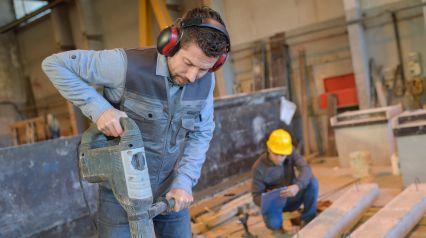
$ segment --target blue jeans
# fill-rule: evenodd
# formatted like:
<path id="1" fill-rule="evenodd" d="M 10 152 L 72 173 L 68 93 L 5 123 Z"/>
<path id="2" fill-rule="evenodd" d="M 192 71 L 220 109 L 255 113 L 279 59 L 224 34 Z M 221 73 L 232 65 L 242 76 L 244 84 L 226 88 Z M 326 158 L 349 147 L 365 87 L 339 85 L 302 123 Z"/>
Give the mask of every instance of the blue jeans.
<path id="1" fill-rule="evenodd" d="M 286 202 L 281 204 L 276 204 L 276 207 L 267 212 L 263 214 L 263 218 L 266 225 L 269 229 L 273 230 L 277 230 L 282 229 L 282 225 L 283 221 L 282 212 L 290 212 L 296 210 L 303 204 L 304 206 L 303 212 L 301 216 L 302 221 L 307 222 L 311 221 L 316 216 L 317 204 L 318 192 L 319 188 L 318 181 L 315 177 L 312 177 L 309 182 L 306 188 L 301 190 L 297 193 L 295 197 L 288 198 Z"/>
<path id="2" fill-rule="evenodd" d="M 115 198 L 112 191 L 99 185 L 98 223 L 98 233 L 100 238 L 131 238 L 127 215 L 127 214 Z M 159 215 L 153 219 L 154 226 L 156 237 L 163 238 L 188 238 L 192 237 L 192 234 L 190 221 L 189 210 L 185 209 L 176 213 L 174 212 L 164 215 Z"/>

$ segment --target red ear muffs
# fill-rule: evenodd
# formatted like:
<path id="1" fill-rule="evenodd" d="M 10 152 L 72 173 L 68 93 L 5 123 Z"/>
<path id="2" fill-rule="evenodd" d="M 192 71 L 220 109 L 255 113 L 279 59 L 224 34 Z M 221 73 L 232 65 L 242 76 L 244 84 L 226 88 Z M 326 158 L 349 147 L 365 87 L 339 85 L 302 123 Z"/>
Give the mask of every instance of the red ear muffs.
<path id="1" fill-rule="evenodd" d="M 208 28 L 216 30 L 222 33 L 226 36 L 228 46 L 225 53 L 220 56 L 214 65 L 209 71 L 213 72 L 219 69 L 225 62 L 227 57 L 230 50 L 230 46 L 229 37 L 228 33 L 223 25 L 213 20 L 196 18 L 180 21 L 179 26 L 181 27 L 173 26 L 168 27 L 161 31 L 157 38 L 157 51 L 161 54 L 168 57 L 172 56 L 179 50 L 180 44 L 181 33 L 179 29 L 182 29 L 193 26 L 204 28 Z"/>
<path id="2" fill-rule="evenodd" d="M 214 66 L 208 71 L 213 72 L 219 69 L 225 62 L 228 54 L 226 53 L 225 53 L 221 55 L 218 59 L 214 65 Z"/>
<path id="3" fill-rule="evenodd" d="M 157 38 L 157 51 L 161 54 L 167 56 L 173 56 L 177 51 L 179 47 L 179 31 L 177 27 L 173 26 L 169 27 L 168 27 L 161 31 Z"/>

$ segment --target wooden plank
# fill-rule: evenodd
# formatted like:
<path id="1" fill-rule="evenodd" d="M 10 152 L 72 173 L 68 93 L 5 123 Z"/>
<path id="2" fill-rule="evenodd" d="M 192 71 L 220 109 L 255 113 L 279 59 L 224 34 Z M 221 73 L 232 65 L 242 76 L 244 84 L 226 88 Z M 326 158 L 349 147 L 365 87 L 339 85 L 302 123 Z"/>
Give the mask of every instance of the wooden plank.
<path id="1" fill-rule="evenodd" d="M 305 51 L 304 49 L 300 49 L 298 53 L 299 55 L 299 70 L 300 90 L 301 106 L 300 111 L 302 115 L 303 137 L 303 141 L 304 155 L 306 156 L 310 154 L 309 129 L 310 131 L 309 125 L 307 96 L 306 87 L 307 89 L 306 74 L 306 60 Z"/>
<path id="2" fill-rule="evenodd" d="M 388 106 L 387 102 L 385 89 L 382 82 L 383 74 L 382 66 L 377 66 L 372 58 L 370 61 L 370 69 L 371 79 L 374 84 L 378 105 L 380 107 L 384 107 Z"/>
<path id="3" fill-rule="evenodd" d="M 67 102 L 67 106 L 69 115 L 71 128 L 72 134 L 73 135 L 78 135 L 78 128 L 76 119 L 76 115 L 73 104 L 72 104 L 69 102 Z"/>
<path id="4" fill-rule="evenodd" d="M 203 236 L 207 238 L 226 237 L 243 237 L 241 236 L 236 236 L 238 235 L 234 234 L 241 231 L 244 232 L 244 230 L 243 226 L 239 221 L 237 217 L 235 217 L 227 223 L 213 229 L 203 234 Z M 249 229 L 255 225 L 261 223 L 263 224 L 263 219 L 262 215 L 258 214 L 253 214 L 255 215 L 250 215 L 250 216 L 247 222 L 249 227 Z"/>
<path id="5" fill-rule="evenodd" d="M 11 131 L 13 144 L 14 146 L 18 145 L 18 132 L 17 128 L 10 128 Z"/>
<path id="6" fill-rule="evenodd" d="M 214 213 L 208 213 L 201 216 L 196 219 L 197 223 L 204 223 L 209 229 L 218 225 L 230 219 L 238 214 L 238 210 L 240 207 L 247 206 L 252 206 L 253 204 L 251 194 L 246 194 L 224 205 L 218 212 Z"/>
<path id="7" fill-rule="evenodd" d="M 285 32 L 282 33 L 278 33 L 269 38 L 269 42 L 270 50 L 269 60 L 270 64 L 269 65 L 270 75 L 268 85 L 265 86 L 270 88 L 277 87 L 286 87 L 286 90 L 290 90 L 288 80 L 287 56 L 286 39 Z"/>
<path id="8" fill-rule="evenodd" d="M 223 70 L 223 68 L 220 69 L 214 73 L 215 75 L 215 83 L 216 81 L 214 92 L 214 96 L 217 97 L 222 97 L 227 95 L 226 91 L 224 75 Z"/>
<path id="9" fill-rule="evenodd" d="M 380 107 L 384 107 L 388 106 L 388 104 L 386 98 L 386 93 L 383 85 L 381 81 L 377 81 L 374 83 L 377 96 L 379 104 Z"/>
<path id="10" fill-rule="evenodd" d="M 203 223 L 201 222 L 195 223 L 191 222 L 192 233 L 195 234 L 200 234 L 208 230 L 207 226 Z"/>
<path id="11" fill-rule="evenodd" d="M 298 237 L 303 238 L 317 237 L 328 238 L 335 238 L 339 237 L 352 228 L 362 216 L 363 212 L 367 210 L 378 196 L 379 194 L 379 189 L 377 184 L 358 184 L 360 185 L 355 185 L 349 189 L 328 208 L 302 229 L 294 238 Z"/>
<path id="12" fill-rule="evenodd" d="M 224 223 L 238 215 L 239 208 L 244 206 L 249 207 L 253 205 L 250 193 L 245 195 L 234 200 L 229 203 L 225 204 L 218 212 L 212 212 L 206 213 L 196 219 L 195 218 L 196 222 L 191 224 L 192 228 L 192 232 L 195 234 L 200 234 L 205 232 Z"/>
<path id="13" fill-rule="evenodd" d="M 17 143 L 18 144 L 33 143 L 37 141 L 45 140 L 46 138 L 45 130 L 46 130 L 45 118 L 41 116 L 32 118 L 15 122 L 9 125 L 10 129 L 12 132 L 14 144 Z"/>
<path id="14" fill-rule="evenodd" d="M 215 194 L 214 198 L 205 199 L 190 207 L 190 214 L 191 218 L 195 218 L 200 215 L 204 213 L 208 210 L 219 210 L 219 206 L 232 200 L 241 195 L 249 192 L 250 190 L 251 180 L 248 180 L 238 185 L 231 187 L 232 188 L 226 190 L 219 194 Z"/>
<path id="15" fill-rule="evenodd" d="M 382 237 L 391 238 L 405 237 L 421 219 L 426 212 L 426 184 L 412 184 L 380 210 L 351 234 L 351 237 L 356 238 L 362 237 L 363 238 L 378 238 Z"/>
<path id="16" fill-rule="evenodd" d="M 314 152 L 310 153 L 317 153 L 322 154 L 324 150 L 323 149 L 323 144 L 321 138 L 321 128 L 319 127 L 318 116 L 319 115 L 315 115 L 315 112 L 318 111 L 318 105 L 314 99 L 318 95 L 315 84 L 315 80 L 313 72 L 313 67 L 309 65 L 307 72 L 306 92 L 308 100 L 308 106 L 307 106 L 310 129 L 309 133 L 310 139 L 310 144 Z"/>
<path id="17" fill-rule="evenodd" d="M 330 119 L 337 114 L 337 95 L 335 94 L 329 94 L 327 97 L 327 108 L 326 113 L 325 132 L 325 136 L 324 141 L 326 141 L 325 151 L 327 156 L 336 156 L 337 154 L 336 148 L 335 137 L 333 129 L 331 126 Z"/>
<path id="18" fill-rule="evenodd" d="M 153 45 L 153 39 L 152 35 L 150 15 L 151 13 L 149 6 L 147 2 L 148 0 L 139 0 L 138 2 L 139 6 L 138 10 L 139 32 L 139 46 L 141 47 L 145 47 Z"/>
<path id="19" fill-rule="evenodd" d="M 407 238 L 424 238 L 426 233 L 426 226 L 416 226 L 414 230 L 408 235 L 407 234 Z"/>
<path id="20" fill-rule="evenodd" d="M 367 211 L 363 213 L 363 217 L 362 218 L 359 222 L 359 224 L 361 224 L 365 223 L 365 222 L 376 214 L 378 214 L 376 213 L 384 207 L 374 207 L 374 203 L 372 208 L 371 206 Z M 419 226 L 426 226 L 426 213 L 420 220 L 417 224 Z M 357 228 L 358 230 L 358 227 Z"/>
<path id="21" fill-rule="evenodd" d="M 258 41 L 253 43 L 253 47 L 251 49 L 252 53 L 250 58 L 251 64 L 250 68 L 245 71 L 240 72 L 242 75 L 246 74 L 252 86 L 251 90 L 254 91 L 259 91 L 263 89 L 265 89 L 265 76 L 266 54 L 266 50 L 265 45 L 262 41 Z"/>
<path id="22" fill-rule="evenodd" d="M 151 6 L 157 21 L 158 25 L 162 31 L 162 29 L 164 29 L 173 24 L 173 21 L 169 12 L 166 5 L 166 2 L 162 0 L 150 0 Z"/>

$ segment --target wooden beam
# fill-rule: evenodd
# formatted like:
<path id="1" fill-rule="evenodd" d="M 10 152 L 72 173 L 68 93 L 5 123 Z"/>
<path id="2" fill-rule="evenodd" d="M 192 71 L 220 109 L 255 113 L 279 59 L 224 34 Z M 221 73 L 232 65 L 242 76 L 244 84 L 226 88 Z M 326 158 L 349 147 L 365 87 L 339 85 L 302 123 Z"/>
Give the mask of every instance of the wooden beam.
<path id="1" fill-rule="evenodd" d="M 287 54 L 288 54 L 286 46 L 285 48 L 286 42 L 286 38 L 285 33 L 279 33 L 269 38 L 270 52 L 270 58 L 269 62 L 271 62 L 269 65 L 270 70 L 269 81 L 267 87 L 285 87 L 288 92 L 290 90 L 289 86 L 288 77 L 287 60 L 288 62 Z"/>
<path id="2" fill-rule="evenodd" d="M 329 156 L 336 156 L 337 154 L 336 148 L 335 137 L 333 129 L 331 126 L 330 119 L 337 114 L 337 95 L 335 94 L 330 94 L 328 95 L 327 96 L 327 103 L 326 118 L 326 122 L 325 129 L 326 127 L 325 133 L 326 149 L 326 155 Z"/>
<path id="3" fill-rule="evenodd" d="M 367 210 L 378 196 L 379 194 L 379 189 L 377 184 L 357 184 L 349 189 L 328 208 L 307 225 L 296 235 L 292 238 L 301 237 L 311 237 L 334 238 L 340 237 L 352 228 L 362 216 L 363 212 Z"/>
<path id="4" fill-rule="evenodd" d="M 205 224 L 206 228 L 210 229 L 219 225 L 237 215 L 239 207 L 248 206 L 249 206 L 254 203 L 253 202 L 251 195 L 252 194 L 247 194 L 235 199 L 221 207 L 221 209 L 217 212 L 213 213 L 209 213 L 202 215 L 196 219 L 198 221 L 195 225 L 199 226 L 198 225 L 197 223 L 201 223 Z"/>
<path id="5" fill-rule="evenodd" d="M 67 102 L 67 106 L 69 114 L 70 119 L 70 123 L 71 127 L 72 135 L 78 135 L 78 127 L 76 117 L 76 115 L 73 104 L 71 104 L 68 100 Z"/>
<path id="6" fill-rule="evenodd" d="M 201 234 L 201 236 L 207 238 L 230 237 L 246 237 L 248 236 L 243 236 L 244 230 L 243 226 L 239 220 L 237 216 L 227 223 L 206 232 Z M 261 224 L 262 226 L 264 223 L 263 218 L 260 212 L 259 213 L 251 214 L 247 222 L 248 225 L 251 232 L 253 231 L 252 229 L 257 225 Z M 263 232 L 263 234 L 266 238 L 270 236 L 266 236 Z M 264 237 L 264 236 L 257 236 L 258 237 Z M 284 217 L 285 220 L 288 217 Z M 239 234 L 239 233 L 243 233 L 243 234 Z"/>
<path id="7" fill-rule="evenodd" d="M 190 216 L 194 219 L 206 212 L 208 210 L 219 210 L 218 206 L 219 207 L 224 204 L 246 193 L 250 192 L 251 180 L 242 183 L 236 186 L 234 186 L 218 194 L 215 195 L 214 198 L 205 199 L 191 206 L 190 211 Z"/>
<path id="8" fill-rule="evenodd" d="M 33 143 L 37 141 L 41 141 L 46 139 L 46 122 L 43 116 L 32 118 L 15 122 L 9 125 L 10 129 L 12 132 L 14 145 L 29 143 Z"/>
<path id="9" fill-rule="evenodd" d="M 75 47 L 79 48 L 83 47 L 85 49 L 99 50 L 104 49 L 102 36 L 102 32 L 100 26 L 99 17 L 95 10 L 94 1 L 90 0 L 79 0 L 75 1 L 79 16 L 81 31 L 82 36 L 83 34 L 83 41 L 81 42 L 84 44 L 80 46 L 78 45 Z"/>
<path id="10" fill-rule="evenodd" d="M 215 77 L 215 85 L 214 96 L 217 97 L 222 97 L 227 95 L 225 85 L 225 81 L 224 77 L 223 68 L 215 72 L 214 71 Z"/>
<path id="11" fill-rule="evenodd" d="M 380 210 L 351 234 L 350 238 L 376 238 L 383 237 L 390 238 L 405 237 L 421 219 L 426 212 L 426 184 L 412 184 Z"/>
<path id="12" fill-rule="evenodd" d="M 152 35 L 151 31 L 152 31 L 151 27 L 150 14 L 149 6 L 146 2 L 150 0 L 139 0 L 139 35 L 140 47 L 145 47 L 149 46 L 153 44 Z"/>
<path id="13" fill-rule="evenodd" d="M 192 233 L 196 235 L 199 234 L 200 234 L 207 231 L 208 229 L 206 225 L 207 224 L 205 224 L 201 222 L 193 223 L 192 221 L 191 224 Z"/>
<path id="14" fill-rule="evenodd" d="M 163 29 L 173 24 L 173 21 L 167 8 L 166 4 L 164 0 L 150 0 L 151 5 L 156 18 L 160 29 Z"/>
<path id="15" fill-rule="evenodd" d="M 300 112 L 302 116 L 303 136 L 303 140 L 304 156 L 308 156 L 310 153 L 310 142 L 309 135 L 310 127 L 309 129 L 308 106 L 307 90 L 306 73 L 306 59 L 305 50 L 303 49 L 299 49 L 299 69 L 300 91 L 300 98 L 301 103 Z"/>

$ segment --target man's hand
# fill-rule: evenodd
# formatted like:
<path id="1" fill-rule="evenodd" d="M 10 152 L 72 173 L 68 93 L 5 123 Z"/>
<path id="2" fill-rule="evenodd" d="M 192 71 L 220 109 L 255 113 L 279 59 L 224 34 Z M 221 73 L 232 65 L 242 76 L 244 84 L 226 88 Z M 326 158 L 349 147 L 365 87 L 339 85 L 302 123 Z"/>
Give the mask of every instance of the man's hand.
<path id="1" fill-rule="evenodd" d="M 123 131 L 123 130 L 119 121 L 121 117 L 127 117 L 127 114 L 114 108 L 113 108 L 106 110 L 99 118 L 96 122 L 97 128 L 103 133 L 108 136 L 110 136 L 117 137 L 122 135 Z"/>
<path id="2" fill-rule="evenodd" d="M 287 189 L 281 191 L 280 193 L 280 197 L 283 198 L 292 197 L 296 196 L 296 195 L 299 191 L 300 189 L 298 185 L 294 184 L 295 185 L 291 185 L 287 187 Z"/>
<path id="3" fill-rule="evenodd" d="M 172 211 L 177 212 L 184 209 L 189 207 L 193 201 L 193 196 L 185 191 L 181 189 L 171 189 L 166 195 L 166 199 L 170 200 L 168 199 L 174 198 L 175 200 L 175 204 Z"/>

